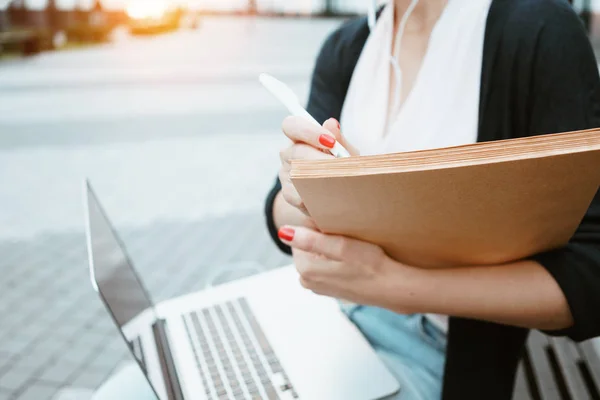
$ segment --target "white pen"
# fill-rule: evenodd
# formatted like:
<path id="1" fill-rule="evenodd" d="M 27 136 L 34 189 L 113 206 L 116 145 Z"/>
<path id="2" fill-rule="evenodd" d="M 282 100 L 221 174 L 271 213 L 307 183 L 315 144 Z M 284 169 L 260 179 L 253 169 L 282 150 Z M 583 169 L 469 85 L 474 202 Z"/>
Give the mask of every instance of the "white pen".
<path id="1" fill-rule="evenodd" d="M 318 126 L 322 126 L 302 107 L 298 98 L 296 95 L 287 85 L 268 74 L 264 73 L 259 76 L 260 83 L 287 108 L 292 115 L 303 117 L 311 121 Z M 333 148 L 329 150 L 336 158 L 350 157 L 350 154 L 337 140 Z"/>

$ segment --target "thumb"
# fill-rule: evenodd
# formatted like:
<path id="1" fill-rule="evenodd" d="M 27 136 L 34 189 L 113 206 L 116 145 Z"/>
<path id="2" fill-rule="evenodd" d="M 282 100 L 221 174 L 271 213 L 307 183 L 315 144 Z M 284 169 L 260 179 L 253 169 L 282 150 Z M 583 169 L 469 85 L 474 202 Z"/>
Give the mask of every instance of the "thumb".
<path id="1" fill-rule="evenodd" d="M 328 130 L 333 134 L 337 141 L 342 142 L 343 138 L 341 132 L 341 128 L 339 122 L 334 118 L 330 118 L 324 122 L 323 127 Z"/>
<path id="2" fill-rule="evenodd" d="M 342 134 L 340 124 L 335 118 L 329 118 L 323 125 L 324 128 L 331 132 L 338 142 L 348 150 L 352 156 L 359 155 L 359 151 L 346 140 Z"/>

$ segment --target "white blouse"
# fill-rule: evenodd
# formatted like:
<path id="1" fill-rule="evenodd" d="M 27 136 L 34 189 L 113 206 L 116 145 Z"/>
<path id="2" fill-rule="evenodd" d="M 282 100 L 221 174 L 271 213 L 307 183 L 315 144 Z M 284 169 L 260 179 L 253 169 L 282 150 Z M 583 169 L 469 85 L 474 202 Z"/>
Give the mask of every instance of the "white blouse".
<path id="1" fill-rule="evenodd" d="M 447 5 L 432 31 L 426 53 L 412 89 L 397 114 L 388 122 L 389 109 L 392 42 L 394 29 L 394 10 L 393 1 L 383 11 L 364 47 L 351 80 L 341 116 L 342 131 L 349 142 L 359 149 L 361 155 L 369 155 L 429 149 L 475 143 L 477 140 L 481 76 L 484 40 L 487 17 L 492 0 L 449 0 Z M 432 322 L 443 330 L 447 330 L 447 316 L 428 316 Z"/>

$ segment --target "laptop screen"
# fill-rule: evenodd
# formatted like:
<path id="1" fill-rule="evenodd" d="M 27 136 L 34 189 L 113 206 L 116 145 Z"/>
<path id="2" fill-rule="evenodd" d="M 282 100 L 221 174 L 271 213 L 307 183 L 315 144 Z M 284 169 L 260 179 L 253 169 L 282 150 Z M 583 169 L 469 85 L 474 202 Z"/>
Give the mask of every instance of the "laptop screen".
<path id="1" fill-rule="evenodd" d="M 149 309 L 153 316 L 153 321 L 158 320 L 154 305 L 128 257 L 120 240 L 116 234 L 93 191 L 88 183 L 85 188 L 88 214 L 88 250 L 90 258 L 90 270 L 91 276 L 104 303 L 121 332 L 124 325 L 143 312 Z M 144 372 L 146 372 L 145 362 L 130 342 L 131 352 Z"/>
<path id="2" fill-rule="evenodd" d="M 93 264 L 93 275 L 100 293 L 113 314 L 117 323 L 121 327 L 147 309 L 152 309 L 154 305 L 137 275 L 120 241 L 103 211 L 89 185 L 87 191 L 89 223 L 91 247 L 91 256 Z"/>

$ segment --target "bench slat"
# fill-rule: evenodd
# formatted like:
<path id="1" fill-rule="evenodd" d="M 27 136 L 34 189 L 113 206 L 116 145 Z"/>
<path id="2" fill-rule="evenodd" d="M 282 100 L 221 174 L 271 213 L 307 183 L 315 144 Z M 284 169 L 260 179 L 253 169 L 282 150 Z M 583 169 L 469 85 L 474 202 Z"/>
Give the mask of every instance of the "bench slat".
<path id="1" fill-rule="evenodd" d="M 534 400 L 530 393 L 525 373 L 523 362 L 522 361 L 519 365 L 517 372 L 513 400 Z"/>
<path id="2" fill-rule="evenodd" d="M 600 341 L 596 345 L 591 341 L 582 342 L 578 347 L 585 361 L 592 378 L 596 386 L 596 389 L 600 390 Z M 594 339 L 597 341 L 599 339 Z"/>
<path id="3" fill-rule="evenodd" d="M 5 32 L 0 32 L 0 42 L 6 43 L 13 42 L 19 42 L 23 41 L 28 40 L 35 37 L 33 33 L 26 31 L 7 31 Z"/>
<path id="4" fill-rule="evenodd" d="M 560 391 L 557 385 L 547 356 L 546 349 L 549 345 L 547 338 L 537 331 L 533 331 L 529 334 L 527 349 L 531 363 L 535 378 L 535 382 L 539 390 L 542 400 L 562 400 Z"/>
<path id="5" fill-rule="evenodd" d="M 590 400 L 591 397 L 580 373 L 577 363 L 580 359 L 580 357 L 574 344 L 565 338 L 550 338 L 549 340 L 556 355 L 558 360 L 558 364 L 564 377 L 567 388 L 573 399 L 582 400 Z"/>

